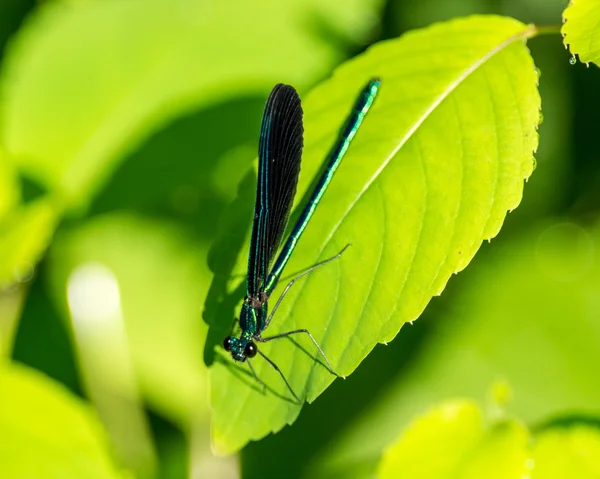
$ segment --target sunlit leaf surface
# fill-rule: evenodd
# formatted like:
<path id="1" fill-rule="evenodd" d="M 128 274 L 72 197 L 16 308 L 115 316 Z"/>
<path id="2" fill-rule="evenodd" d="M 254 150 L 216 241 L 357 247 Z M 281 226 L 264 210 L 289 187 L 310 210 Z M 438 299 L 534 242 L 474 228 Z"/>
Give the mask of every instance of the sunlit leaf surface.
<path id="1" fill-rule="evenodd" d="M 561 30 L 564 37 L 564 41 L 573 55 L 578 55 L 580 61 L 587 63 L 593 62 L 600 66 L 600 3 L 596 0 L 571 0 L 570 4 L 566 9 L 563 14 L 565 22 Z"/>
<path id="2" fill-rule="evenodd" d="M 485 477 L 503 479 L 522 479 L 527 472 L 527 449 L 528 431 L 515 421 L 501 422 L 490 427 L 485 425 L 485 419 L 479 407 L 471 401 L 454 401 L 437 406 L 413 423 L 401 436 L 399 440 L 386 451 L 380 465 L 378 477 L 382 479 L 395 478 L 399 474 L 418 479 L 472 478 Z"/>
<path id="3" fill-rule="evenodd" d="M 350 242 L 352 246 L 340 260 L 314 273 L 291 290 L 269 329 L 269 335 L 307 327 L 324 349 L 337 373 L 346 376 L 352 372 L 377 343 L 391 341 L 405 322 L 417 319 L 432 296 L 440 294 L 451 275 L 466 267 L 483 240 L 496 236 L 508 211 L 519 206 L 524 181 L 532 173 L 540 104 L 537 88 L 537 74 L 523 40 L 534 31 L 515 20 L 498 17 L 473 17 L 432 26 L 377 45 L 338 69 L 332 77 L 308 95 L 304 103 L 306 131 L 305 151 L 299 191 L 300 197 L 317 172 L 360 88 L 374 75 L 382 78 L 381 92 L 300 243 L 287 269 L 289 274 L 334 255 Z M 230 452 L 294 421 L 301 408 L 289 401 L 289 394 L 278 375 L 259 357 L 252 364 L 270 389 L 264 396 L 246 372 L 220 354 L 211 372 L 211 399 L 214 413 L 213 441 L 220 452 Z M 297 340 L 309 355 L 286 339 L 267 344 L 262 350 L 279 365 L 299 397 L 312 402 L 333 380 L 332 375 L 309 357 L 315 350 L 304 337 Z M 236 274 L 244 274 L 245 257 L 240 253 Z M 223 317 L 221 326 L 225 331 L 233 318 Z"/>
<path id="4" fill-rule="evenodd" d="M 53 236 L 60 210 L 50 198 L 42 198 L 16 208 L 0 222 L 0 256 L 2 260 L 0 264 L 0 289 L 15 282 L 27 280 L 32 277 L 35 265 L 46 249 Z"/>
<path id="5" fill-rule="evenodd" d="M 0 407 L 0 477 L 13 478 L 25 478 L 42 477 L 50 479 L 68 478 L 113 479 L 125 477 L 117 472 L 112 462 L 106 438 L 98 420 L 89 407 L 61 386 L 39 373 L 18 364 L 5 364 L 0 367 L 0 393 L 2 407 Z"/>
<path id="6" fill-rule="evenodd" d="M 575 424 L 569 427 L 556 427 L 542 432 L 536 439 L 534 445 L 534 468 L 531 475 L 532 479 L 558 479 L 568 477 L 575 477 L 579 479 L 595 479 L 600 477 L 600 429 L 597 424 L 593 426 L 584 424 Z"/>
<path id="7" fill-rule="evenodd" d="M 570 477 L 589 479 L 600 477 L 600 428 L 586 423 L 575 423 L 568 425 L 555 425 L 544 429 L 540 432 L 531 431 L 515 420 L 489 420 L 474 402 L 463 400 L 453 400 L 435 407 L 413 422 L 387 450 L 380 463 L 377 478 L 389 479 L 405 475 L 417 479 L 473 479 L 482 477 L 504 479 L 554 479 Z"/>

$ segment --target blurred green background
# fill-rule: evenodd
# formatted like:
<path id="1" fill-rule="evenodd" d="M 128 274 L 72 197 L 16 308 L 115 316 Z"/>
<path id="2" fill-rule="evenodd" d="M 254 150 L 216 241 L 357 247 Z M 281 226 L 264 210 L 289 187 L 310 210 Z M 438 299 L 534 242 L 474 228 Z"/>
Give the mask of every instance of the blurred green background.
<path id="1" fill-rule="evenodd" d="M 322 2 L 311 0 L 248 2 L 80 2 L 0 0 L 0 52 L 2 56 L 3 118 L 15 111 L 35 111 L 31 118 L 18 118 L 3 140 L 21 155 L 0 170 L 2 235 L 0 250 L 39 251 L 40 264 L 2 272 L 5 288 L 0 297 L 0 352 L 62 384 L 68 391 L 91 402 L 107 432 L 116 462 L 141 477 L 360 477 L 373 471 L 384 449 L 415 415 L 444 399 L 459 396 L 486 402 L 493 383 L 506 380 L 514 395 L 506 408 L 532 426 L 566 413 L 600 417 L 600 388 L 596 377 L 600 356 L 600 232 L 598 221 L 600 178 L 596 139 L 600 108 L 600 72 L 596 66 L 571 65 L 559 34 L 534 38 L 528 45 L 542 74 L 540 84 L 543 108 L 537 169 L 525 188 L 523 204 L 509 216 L 498 238 L 482 247 L 468 269 L 452 279 L 441 297 L 433 299 L 423 316 L 387 346 L 379 345 L 348 380 L 335 382 L 313 405 L 305 407 L 295 425 L 246 447 L 237 457 L 216 457 L 211 453 L 204 342 L 207 327 L 201 316 L 214 273 L 224 275 L 232 266 L 211 260 L 210 249 L 227 206 L 236 199 L 241 183 L 250 182 L 264 100 L 273 83 L 290 82 L 303 94 L 345 60 L 363 51 L 368 45 L 438 21 L 476 13 L 502 14 L 539 25 L 558 25 L 567 0 L 362 0 Z M 57 85 L 17 76 L 22 67 L 42 72 L 68 71 L 69 83 Z M 100 318 L 87 318 L 78 304 L 97 301 Z M 87 81 L 100 85 L 94 99 L 80 96 Z M 251 202 L 238 205 L 240 218 L 250 220 Z M 169 17 L 188 20 L 182 32 Z M 43 249 L 57 222 L 58 227 L 45 254 Z M 237 252 L 243 244 L 219 245 Z M 71 9 L 70 3 L 90 6 Z"/>

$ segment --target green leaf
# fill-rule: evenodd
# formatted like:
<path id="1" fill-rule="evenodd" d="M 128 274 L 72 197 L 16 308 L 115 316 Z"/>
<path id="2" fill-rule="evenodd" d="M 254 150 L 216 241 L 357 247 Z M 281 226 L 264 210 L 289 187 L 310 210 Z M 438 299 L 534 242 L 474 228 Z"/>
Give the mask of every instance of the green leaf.
<path id="1" fill-rule="evenodd" d="M 352 246 L 341 259 L 308 276 L 292 288 L 269 329 L 269 335 L 301 328 L 309 328 L 339 374 L 350 375 L 376 344 L 391 341 L 405 322 L 416 320 L 432 297 L 441 293 L 451 275 L 465 268 L 483 241 L 498 234 L 507 211 L 516 208 L 522 196 L 523 182 L 532 173 L 540 104 L 535 67 L 523 42 L 534 30 L 510 18 L 477 16 L 443 23 L 409 33 L 396 40 L 382 42 L 338 69 L 332 78 L 315 89 L 304 101 L 306 137 L 299 196 L 306 191 L 320 166 L 360 88 L 374 75 L 382 78 L 381 92 L 287 267 L 289 274 L 336 254 L 349 242 Z M 211 370 L 214 445 L 220 452 L 234 452 L 250 440 L 256 440 L 295 421 L 300 407 L 280 397 L 290 398 L 281 379 L 260 357 L 253 361 L 254 369 L 271 390 L 265 396 L 247 375 L 222 354 Z M 287 340 L 270 342 L 261 349 L 280 366 L 297 395 L 311 402 L 334 380 L 330 374 L 308 356 L 316 353 L 307 338 L 296 338 L 307 354 Z M 243 274 L 245 259 L 241 253 L 235 273 Z M 222 317 L 221 328 L 232 319 Z M 284 280 L 273 297 L 281 292 Z"/>
<path id="2" fill-rule="evenodd" d="M 474 450 L 470 451 L 470 457 L 466 464 L 461 465 L 461 477 L 468 479 L 477 479 L 483 477 L 491 479 L 523 479 L 529 470 L 528 451 L 529 432 L 523 425 L 516 421 L 508 420 L 494 424 Z M 436 460 L 432 456 L 430 460 Z"/>
<path id="3" fill-rule="evenodd" d="M 581 479 L 596 479 L 600 477 L 600 430 L 596 427 L 585 425 L 576 425 L 567 428 L 557 427 L 546 430 L 537 436 L 533 446 L 534 468 L 531 475 L 531 479 L 559 479 L 570 477 Z"/>
<path id="4" fill-rule="evenodd" d="M 474 403 L 465 400 L 446 403 L 436 407 L 414 422 L 402 435 L 399 441 L 393 445 L 385 452 L 380 465 L 378 473 L 380 478 L 395 477 L 400 470 L 409 477 L 438 477 L 446 471 L 455 471 L 460 465 L 464 456 L 470 452 L 485 434 L 482 414 L 478 406 Z M 431 457 L 436 457 L 434 462 Z"/>
<path id="5" fill-rule="evenodd" d="M 45 250 L 52 238 L 60 212 L 60 209 L 51 198 L 45 197 L 19 207 L 0 223 L 0 268 L 0 289 L 18 281 L 28 280 L 33 273 L 33 269 Z"/>
<path id="6" fill-rule="evenodd" d="M 9 356 L 12 351 L 14 338 L 21 313 L 23 304 L 26 294 L 26 288 L 23 284 L 19 286 L 5 289 L 0 292 L 0 361 Z"/>
<path id="7" fill-rule="evenodd" d="M 451 400 L 435 407 L 413 422 L 385 452 L 379 465 L 377 478 L 386 479 L 404 476 L 416 479 L 474 479 L 478 478 L 519 479 L 527 477 L 533 479 L 555 479 L 571 477 L 581 479 L 600 478 L 600 429 L 589 424 L 553 425 L 533 434 L 516 420 L 495 421 L 487 425 L 482 412 L 475 402 L 467 400 Z"/>
<path id="8" fill-rule="evenodd" d="M 9 162 L 6 154 L 0 146 L 0 222 L 20 203 L 20 189 L 16 173 L 13 167 Z"/>
<path id="9" fill-rule="evenodd" d="M 348 10 L 345 1 L 328 2 L 327 9 L 314 0 L 248 2 L 243 0 L 211 2 L 149 0 L 141 3 L 134 0 L 92 0 L 84 2 L 47 2 L 30 18 L 8 49 L 0 87 L 0 135 L 9 152 L 17 158 L 20 167 L 49 188 L 58 190 L 71 204 L 86 203 L 115 168 L 122 157 L 150 133 L 184 112 L 209 105 L 232 96 L 264 91 L 275 82 L 285 80 L 303 87 L 330 69 L 340 55 L 333 47 L 305 27 L 305 15 L 319 15 L 325 24 L 342 22 L 342 34 L 364 38 L 373 25 L 373 17 L 382 0 L 352 0 L 353 10 Z"/>
<path id="10" fill-rule="evenodd" d="M 21 204 L 21 188 L 17 173 L 9 157 L 0 144 L 0 259 L 0 291 L 18 282 L 30 279 L 36 264 L 44 252 L 51 239 L 55 229 L 60 209 L 56 202 L 51 197 L 42 197 L 27 204 Z M 7 321 L 3 326 L 7 327 L 6 336 L 1 343 L 12 337 L 8 332 L 13 329 L 19 308 L 13 309 L 13 297 L 22 296 L 22 291 L 17 292 L 17 288 L 6 293 L 6 298 L 0 298 L 0 303 L 7 299 L 8 308 L 11 312 L 5 317 Z M 9 350 L 11 346 L 9 342 L 5 342 L 0 349 Z M 0 305 L 0 311 L 4 309 Z"/>
<path id="11" fill-rule="evenodd" d="M 564 23 L 561 30 L 564 38 L 564 44 L 569 47 L 570 52 L 574 55 L 578 55 L 580 60 L 585 63 L 593 62 L 600 66 L 600 4 L 595 0 L 571 0 L 570 4 L 563 13 Z"/>
<path id="12" fill-rule="evenodd" d="M 70 321 L 67 299 L 67 286 L 72 275 L 80 268 L 92 265 L 108 269 L 118 284 L 122 317 L 136 376 L 143 393 L 153 407 L 186 429 L 195 421 L 206 418 L 208 414 L 206 369 L 201 358 L 207 326 L 201 321 L 201 306 L 211 278 L 206 263 L 206 246 L 189 237 L 178 227 L 169 223 L 137 218 L 128 214 L 108 214 L 87 222 L 83 225 L 65 230 L 56 238 L 49 255 L 49 267 L 52 292 L 66 321 Z M 119 383 L 120 372 L 123 366 L 109 357 L 98 359 L 104 375 Z M 97 336 L 99 343 L 95 349 L 111 347 L 102 343 L 101 326 Z M 104 327 L 110 332 L 110 323 Z"/>
<path id="13" fill-rule="evenodd" d="M 416 479 L 442 479 L 447 478 L 474 479 L 482 477 L 504 479 L 522 479 L 527 472 L 527 442 L 529 438 L 528 431 L 516 421 L 505 421 L 494 424 L 490 427 L 484 425 L 483 414 L 474 402 L 465 400 L 455 400 L 435 407 L 413 423 L 385 453 L 379 466 L 378 477 L 382 479 L 394 478 L 400 475 Z"/>
<path id="14" fill-rule="evenodd" d="M 99 422 L 88 406 L 59 385 L 33 370 L 13 363 L 0 365 L 0 396 L 2 400 L 0 411 L 0 477 L 17 479 L 34 477 L 55 478 L 77 478 L 104 479 L 122 477 L 113 466 L 104 433 Z"/>

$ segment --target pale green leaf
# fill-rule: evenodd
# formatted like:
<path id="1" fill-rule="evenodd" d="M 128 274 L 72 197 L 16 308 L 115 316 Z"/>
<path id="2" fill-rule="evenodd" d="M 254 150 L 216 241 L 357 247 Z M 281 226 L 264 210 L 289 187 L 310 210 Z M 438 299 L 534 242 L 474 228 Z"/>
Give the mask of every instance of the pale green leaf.
<path id="1" fill-rule="evenodd" d="M 459 477 L 466 479 L 478 479 L 484 477 L 490 479 L 522 479 L 526 477 L 530 467 L 529 459 L 528 442 L 530 438 L 529 431 L 517 421 L 509 420 L 493 424 L 481 441 L 470 453 L 467 460 L 461 465 Z M 445 477 L 452 478 L 452 474 L 442 474 L 436 477 L 441 478 Z M 437 460 L 434 455 L 429 458 L 433 463 Z"/>
<path id="2" fill-rule="evenodd" d="M 65 230 L 56 238 L 49 255 L 50 280 L 54 296 L 68 322 L 67 287 L 70 277 L 78 268 L 93 265 L 108 269 L 117 281 L 128 347 L 139 384 L 150 404 L 186 429 L 192 424 L 208 415 L 207 398 L 206 371 L 203 361 L 203 351 L 206 326 L 201 318 L 201 308 L 209 283 L 209 273 L 206 263 L 206 246 L 187 236 L 183 230 L 170 223 L 140 219 L 126 214 L 112 214 L 94 219 L 81 226 Z M 122 365 L 105 356 L 98 366 L 118 384 Z M 96 336 L 99 342 L 105 336 L 99 332 Z M 99 344 L 97 349 L 111 346 Z"/>
<path id="3" fill-rule="evenodd" d="M 600 428 L 582 424 L 568 427 L 556 427 L 543 431 L 536 437 L 533 448 L 534 467 L 530 479 L 563 479 L 569 477 L 580 479 L 600 479 Z"/>
<path id="4" fill-rule="evenodd" d="M 60 209 L 56 202 L 49 197 L 41 198 L 27 204 L 21 204 L 21 188 L 17 173 L 9 157 L 0 144 L 0 259 L 0 291 L 17 282 L 30 279 L 32 275 L 36 264 L 43 254 L 52 237 L 58 218 Z M 11 317 L 10 324 L 14 323 L 13 313 L 7 315 Z M 8 300 L 8 304 L 12 304 L 12 300 Z M 4 346 L 10 348 L 7 342 Z M 11 296 L 10 292 L 6 295 Z"/>
<path id="5" fill-rule="evenodd" d="M 411 478 L 432 478 L 441 477 L 445 471 L 456 471 L 464 459 L 464 455 L 469 453 L 483 437 L 485 433 L 482 414 L 478 406 L 474 403 L 465 400 L 446 403 L 436 407 L 410 425 L 398 441 L 387 449 L 383 456 L 379 469 L 378 474 L 382 479 L 397 477 L 399 471 Z"/>
<path id="6" fill-rule="evenodd" d="M 16 173 L 13 167 L 9 162 L 6 154 L 0 146 L 0 222 L 11 210 L 17 206 L 20 201 L 20 189 Z"/>
<path id="7" fill-rule="evenodd" d="M 535 31 L 511 18 L 477 16 L 435 25 L 375 46 L 338 69 L 332 78 L 314 90 L 304 101 L 306 136 L 299 197 L 307 188 L 319 168 L 360 88 L 374 75 L 382 78 L 381 92 L 287 267 L 289 274 L 334 255 L 350 242 L 352 246 L 341 259 L 308 276 L 292 288 L 265 336 L 300 328 L 308 328 L 323 348 L 337 373 L 348 376 L 377 343 L 391 341 L 405 322 L 417 319 L 432 296 L 440 294 L 451 275 L 465 268 L 483 241 L 497 235 L 507 211 L 518 207 L 525 179 L 532 173 L 540 105 L 535 68 L 523 41 Z M 221 354 L 211 372 L 213 416 L 213 440 L 218 451 L 231 452 L 294 421 L 301 409 L 288 400 L 290 396 L 279 376 L 259 357 L 252 364 L 271 390 L 264 396 L 249 376 Z M 282 340 L 263 345 L 264 352 L 279 365 L 298 395 L 311 402 L 334 380 L 330 373 L 289 341 Z M 296 339 L 311 354 L 317 354 L 306 337 Z M 236 272 L 243 275 L 245 259 L 241 254 Z M 222 317 L 220 327 L 225 331 L 232 318 Z"/>
<path id="8" fill-rule="evenodd" d="M 475 479 L 479 478 L 522 479 L 527 474 L 527 442 L 529 438 L 529 432 L 516 421 L 502 421 L 486 427 L 482 413 L 475 403 L 465 400 L 455 400 L 435 407 L 413 423 L 385 453 L 379 466 L 378 477 L 382 479 L 389 479 L 401 476 L 417 479 Z"/>
<path id="9" fill-rule="evenodd" d="M 33 273 L 33 269 L 51 240 L 61 210 L 52 199 L 45 197 L 21 206 L 14 211 L 0 223 L 0 256 L 2 260 L 0 264 L 0 289 L 15 282 L 29 279 Z"/>
<path id="10" fill-rule="evenodd" d="M 600 431 L 596 426 L 582 422 L 562 425 L 556 423 L 534 434 L 516 420 L 487 421 L 477 404 L 468 400 L 452 400 L 434 407 L 421 417 L 415 420 L 385 452 L 379 465 L 377 477 L 381 479 L 389 479 L 402 476 L 414 479 L 477 479 L 482 478 L 513 479 L 554 479 L 565 478 L 594 479 L 600 477 Z"/>
<path id="11" fill-rule="evenodd" d="M 375 13 L 381 0 L 352 0 L 353 10 L 348 10 L 346 1 L 327 2 L 327 9 L 312 0 L 250 2 L 243 0 L 206 1 L 182 0 L 167 1 L 161 0 L 91 0 L 83 2 L 47 2 L 29 19 L 9 48 L 2 75 L 0 105 L 1 139 L 22 169 L 50 188 L 57 190 L 73 203 L 88 201 L 126 153 L 150 133 L 182 113 L 211 104 L 232 96 L 264 91 L 274 83 L 284 80 L 303 86 L 327 72 L 339 57 L 339 53 L 306 27 L 307 17 L 318 16 L 324 25 L 335 24 L 347 36 L 364 38 L 373 26 Z"/>
<path id="12" fill-rule="evenodd" d="M 564 21 L 561 31 L 564 37 L 564 42 L 569 48 L 570 52 L 574 55 L 578 55 L 580 60 L 585 63 L 593 62 L 600 66 L 600 3 L 596 0 L 571 0 L 570 4 L 563 13 Z"/>
<path id="13" fill-rule="evenodd" d="M 104 433 L 98 420 L 87 405 L 59 385 L 35 371 L 15 363 L 0 365 L 0 395 L 2 407 L 0 407 L 0 477 L 15 479 L 37 478 L 54 479 L 73 478 L 104 479 L 124 477 L 114 469 Z"/>

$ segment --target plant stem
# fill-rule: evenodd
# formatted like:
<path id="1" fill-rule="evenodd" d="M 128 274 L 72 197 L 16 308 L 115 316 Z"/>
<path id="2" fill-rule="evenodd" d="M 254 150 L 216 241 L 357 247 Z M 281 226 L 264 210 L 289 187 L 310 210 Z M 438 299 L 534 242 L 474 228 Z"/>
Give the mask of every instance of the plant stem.
<path id="1" fill-rule="evenodd" d="M 533 30 L 533 34 L 530 36 L 533 37 L 542 35 L 555 34 L 559 34 L 561 30 L 561 26 L 559 25 L 547 25 L 543 26 L 534 26 Z"/>

